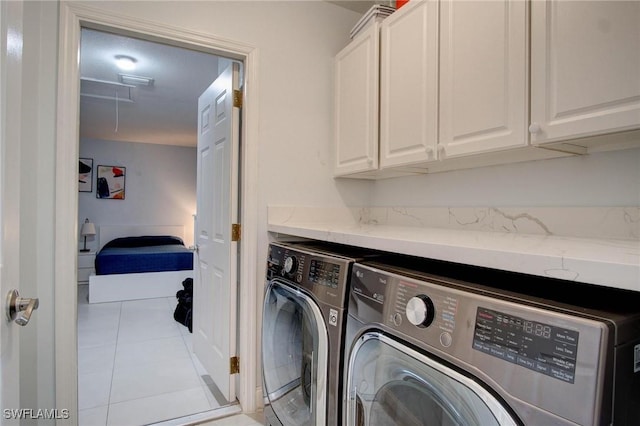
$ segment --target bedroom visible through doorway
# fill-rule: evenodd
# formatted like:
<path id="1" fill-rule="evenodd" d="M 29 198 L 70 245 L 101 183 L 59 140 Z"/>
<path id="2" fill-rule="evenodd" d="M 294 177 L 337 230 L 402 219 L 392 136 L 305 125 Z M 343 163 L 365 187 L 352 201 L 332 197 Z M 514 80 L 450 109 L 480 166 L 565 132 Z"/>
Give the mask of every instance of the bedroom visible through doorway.
<path id="1" fill-rule="evenodd" d="M 196 163 L 197 97 L 232 60 L 210 54 L 88 28 L 82 28 L 80 72 L 80 158 L 90 159 L 95 171 L 101 165 L 126 170 L 122 198 L 98 196 L 98 177 L 95 173 L 90 177 L 92 190 L 78 193 L 78 223 L 91 220 L 98 232 L 88 240 L 89 252 L 78 254 L 79 279 L 86 276 L 79 270 L 85 268 L 91 274 L 96 251 L 105 243 L 100 235 L 100 226 L 182 226 L 183 232 L 179 236 L 187 247 L 194 246 L 194 222 L 196 210 Z M 78 371 L 80 424 L 92 424 L 97 419 L 105 424 L 121 424 L 118 419 L 127 418 L 129 424 L 146 424 L 206 411 L 227 405 L 191 350 L 191 333 L 172 317 L 177 301 L 175 295 L 92 304 L 87 303 L 88 286 L 84 281 L 78 287 Z M 115 56 L 129 56 L 137 70 L 107 70 Z M 185 92 L 197 93 L 192 107 Z M 159 71 L 151 72 L 143 66 L 148 61 Z M 211 73 L 202 77 L 203 71 Z"/>

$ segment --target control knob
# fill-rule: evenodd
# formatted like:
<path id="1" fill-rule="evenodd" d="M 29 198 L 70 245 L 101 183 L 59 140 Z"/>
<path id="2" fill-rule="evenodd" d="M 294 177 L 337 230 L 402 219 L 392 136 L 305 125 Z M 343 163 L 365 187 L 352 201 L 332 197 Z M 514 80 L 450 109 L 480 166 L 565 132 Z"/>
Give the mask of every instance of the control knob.
<path id="1" fill-rule="evenodd" d="M 425 295 L 419 295 L 411 298 L 407 303 L 405 312 L 409 322 L 414 325 L 420 327 L 428 327 L 432 322 L 434 318 L 434 307 L 433 303 L 429 297 Z"/>
<path id="2" fill-rule="evenodd" d="M 298 264 L 297 260 L 295 256 L 290 256 L 285 259 L 284 264 L 284 271 L 286 274 L 290 274 L 294 273 L 297 269 Z"/>

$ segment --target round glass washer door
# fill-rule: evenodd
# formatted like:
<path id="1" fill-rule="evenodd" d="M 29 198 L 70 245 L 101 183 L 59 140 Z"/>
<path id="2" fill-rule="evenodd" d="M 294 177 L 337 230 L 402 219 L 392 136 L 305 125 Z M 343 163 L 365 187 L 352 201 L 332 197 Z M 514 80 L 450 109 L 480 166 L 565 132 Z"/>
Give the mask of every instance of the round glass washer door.
<path id="1" fill-rule="evenodd" d="M 276 279 L 269 283 L 266 290 L 263 311 L 262 338 L 262 358 L 265 393 L 273 411 L 283 425 L 324 425 L 326 421 L 326 388 L 328 345 L 328 334 L 321 311 L 315 302 L 304 293 Z"/>
<path id="2" fill-rule="evenodd" d="M 458 425 L 507 426 L 519 424 L 496 398 L 477 382 L 426 356 L 378 332 L 371 331 L 365 334 L 356 341 L 349 359 L 346 388 L 347 394 L 345 411 L 347 426 L 365 426 L 400 425 L 405 426 L 441 426 Z"/>

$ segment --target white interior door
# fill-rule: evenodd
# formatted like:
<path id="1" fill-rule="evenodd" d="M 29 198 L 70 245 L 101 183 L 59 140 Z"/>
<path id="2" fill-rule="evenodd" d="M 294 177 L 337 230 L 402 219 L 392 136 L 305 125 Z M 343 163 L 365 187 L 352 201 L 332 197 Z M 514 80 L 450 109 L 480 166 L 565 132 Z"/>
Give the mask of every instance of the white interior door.
<path id="1" fill-rule="evenodd" d="M 238 88 L 239 65 L 234 63 L 224 71 L 200 97 L 198 102 L 197 189 L 196 242 L 198 248 L 197 267 L 194 283 L 193 350 L 220 391 L 228 401 L 235 400 L 235 382 L 230 371 L 230 358 L 236 355 L 236 325 L 237 243 L 231 241 L 231 224 L 237 222 L 238 212 L 238 190 L 239 110 L 233 107 L 233 90 Z"/>
<path id="2" fill-rule="evenodd" d="M 19 151 L 18 139 L 20 130 L 12 116 L 16 110 L 20 110 L 20 101 L 15 92 L 16 82 L 14 78 L 19 76 L 21 64 L 21 52 L 15 49 L 15 44 L 18 40 L 9 40 L 8 34 L 21 37 L 20 31 L 13 27 L 19 20 L 22 10 L 18 2 L 0 2 L 0 36 L 1 40 L 0 63 L 0 117 L 0 238 L 0 302 L 2 306 L 0 314 L 0 362 L 1 366 L 0 401 L 3 409 L 19 409 L 19 326 L 9 321 L 6 316 L 5 297 L 10 290 L 18 286 L 19 245 L 15 246 L 19 237 L 15 231 L 20 227 L 14 221 L 20 217 L 15 215 L 19 210 L 19 172 Z M 12 108 L 8 108 L 8 103 L 16 100 L 19 105 L 12 104 Z M 3 416 L 3 421 L 10 421 Z"/>

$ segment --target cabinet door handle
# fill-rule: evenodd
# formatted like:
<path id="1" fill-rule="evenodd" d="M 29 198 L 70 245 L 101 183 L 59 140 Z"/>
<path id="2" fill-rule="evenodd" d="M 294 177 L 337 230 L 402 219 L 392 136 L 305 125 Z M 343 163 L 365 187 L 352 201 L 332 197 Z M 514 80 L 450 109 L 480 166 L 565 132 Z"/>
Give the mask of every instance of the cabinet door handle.
<path id="1" fill-rule="evenodd" d="M 540 132 L 541 130 L 541 126 L 536 122 L 531 123 L 531 124 L 528 129 L 531 134 L 536 134 Z"/>
<path id="2" fill-rule="evenodd" d="M 425 147 L 425 152 L 427 159 L 433 157 L 434 153 L 434 152 L 433 148 L 429 147 Z"/>

